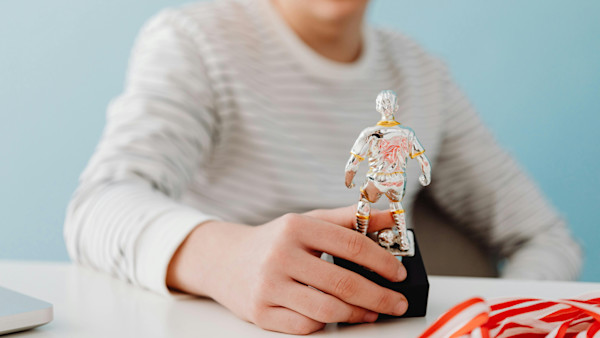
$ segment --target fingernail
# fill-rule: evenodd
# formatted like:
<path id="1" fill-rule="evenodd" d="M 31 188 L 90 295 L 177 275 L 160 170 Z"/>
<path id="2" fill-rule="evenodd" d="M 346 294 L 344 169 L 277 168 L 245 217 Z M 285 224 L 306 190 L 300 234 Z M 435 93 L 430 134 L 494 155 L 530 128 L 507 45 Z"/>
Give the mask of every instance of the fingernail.
<path id="1" fill-rule="evenodd" d="M 408 307 L 408 304 L 406 300 L 402 300 L 404 301 L 400 301 L 396 306 L 394 310 L 394 313 L 398 316 L 403 315 L 406 311 Z"/>
<path id="2" fill-rule="evenodd" d="M 363 322 L 372 322 L 376 321 L 378 317 L 378 313 L 369 311 L 369 312 L 366 313 L 363 318 Z"/>
<path id="3" fill-rule="evenodd" d="M 406 279 L 407 273 L 405 268 L 401 263 L 398 269 L 397 275 L 397 279 L 398 281 L 402 281 Z"/>

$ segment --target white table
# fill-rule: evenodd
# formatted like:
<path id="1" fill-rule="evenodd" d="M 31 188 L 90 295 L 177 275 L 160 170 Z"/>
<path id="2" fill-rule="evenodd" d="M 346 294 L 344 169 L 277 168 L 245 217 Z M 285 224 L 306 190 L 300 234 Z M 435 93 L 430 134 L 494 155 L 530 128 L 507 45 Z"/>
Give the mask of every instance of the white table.
<path id="1" fill-rule="evenodd" d="M 33 330 L 8 336 L 13 337 L 179 337 L 259 337 L 282 336 L 276 333 L 264 331 L 252 324 L 242 321 L 214 301 L 200 298 L 171 299 L 142 290 L 101 273 L 68 263 L 0 261 L 0 285 L 38 298 L 53 303 L 55 319 L 51 323 Z M 340 325 L 330 324 L 313 336 L 374 337 L 415 337 L 442 313 L 457 303 L 476 295 L 486 297 L 517 296 L 536 297 L 552 299 L 572 297 L 592 291 L 600 290 L 600 283 L 542 282 L 473 278 L 440 277 L 430 276 L 431 284 L 427 317 L 400 319 L 370 324 L 352 325 Z"/>

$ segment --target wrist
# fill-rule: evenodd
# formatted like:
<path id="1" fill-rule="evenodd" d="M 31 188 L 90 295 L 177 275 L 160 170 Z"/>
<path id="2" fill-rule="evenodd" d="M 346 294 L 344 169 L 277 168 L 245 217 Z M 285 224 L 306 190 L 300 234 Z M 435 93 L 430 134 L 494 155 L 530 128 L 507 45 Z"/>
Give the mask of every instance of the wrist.
<path id="1" fill-rule="evenodd" d="M 188 235 L 180 245 L 173 255 L 167 269 L 166 282 L 168 288 L 183 292 L 199 294 L 204 296 L 204 294 L 196 292 L 191 292 L 187 286 L 186 264 L 188 260 L 189 251 L 191 250 L 190 246 L 192 246 L 193 239 L 192 238 L 199 227 L 211 222 L 210 221 L 205 223 L 197 225 Z"/>
<path id="2" fill-rule="evenodd" d="M 229 243 L 238 243 L 250 227 L 238 224 L 216 221 L 207 221 L 194 228 L 182 243 L 173 256 L 168 268 L 166 282 L 168 287 L 183 292 L 201 296 L 214 297 L 215 285 L 219 285 L 224 266 L 223 262 L 228 260 L 228 255 L 235 255 L 234 246 Z"/>

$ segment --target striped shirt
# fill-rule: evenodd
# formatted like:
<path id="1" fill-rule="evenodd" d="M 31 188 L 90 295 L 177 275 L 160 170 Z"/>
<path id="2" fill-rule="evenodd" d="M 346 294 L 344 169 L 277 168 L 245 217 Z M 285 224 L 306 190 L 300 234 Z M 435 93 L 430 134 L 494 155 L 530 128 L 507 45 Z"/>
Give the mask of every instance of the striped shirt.
<path id="1" fill-rule="evenodd" d="M 374 101 L 380 89 L 396 90 L 401 105 L 396 120 L 414 129 L 433 164 L 432 185 L 426 188 L 437 203 L 494 253 L 507 260 L 501 275 L 508 277 L 551 279 L 573 279 L 578 275 L 581 263 L 581 251 L 570 235 L 567 226 L 513 159 L 500 147 L 451 78 L 443 64 L 404 35 L 366 25 L 363 30 L 363 47 L 358 61 L 346 64 L 328 60 L 307 47 L 284 22 L 267 0 L 224 0 L 191 4 L 161 11 L 143 26 L 132 50 L 124 92 L 109 104 L 104 134 L 80 181 L 68 207 L 64 233 L 71 258 L 160 293 L 168 293 L 165 283 L 166 269 L 175 250 L 196 225 L 213 219 L 257 225 L 289 212 L 301 212 L 317 208 L 333 208 L 357 203 L 358 190 L 348 191 L 344 185 L 344 168 L 354 141 L 362 129 L 379 121 Z M 421 171 L 414 160 L 407 166 L 407 192 L 403 204 L 409 208 L 420 189 L 417 178 Z M 365 164 L 356 176 L 358 184 L 364 175 Z M 375 206 L 387 208 L 385 200 Z"/>

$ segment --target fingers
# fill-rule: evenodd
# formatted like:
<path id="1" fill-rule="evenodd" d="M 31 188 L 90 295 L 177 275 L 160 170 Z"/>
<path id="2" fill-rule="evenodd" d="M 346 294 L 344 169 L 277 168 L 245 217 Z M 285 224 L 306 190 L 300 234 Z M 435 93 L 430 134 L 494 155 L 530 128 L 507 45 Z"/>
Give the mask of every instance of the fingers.
<path id="1" fill-rule="evenodd" d="M 398 316 L 404 314 L 408 306 L 406 298 L 402 294 L 378 285 L 355 273 L 307 254 L 306 257 L 299 257 L 290 267 L 289 275 L 296 280 L 304 284 L 310 285 L 346 303 L 350 304 L 379 313 L 384 313 Z M 322 298 L 319 306 L 323 304 L 327 307 L 323 310 L 323 316 L 328 317 L 330 309 L 329 306 L 336 306 L 327 299 Z M 345 308 L 340 316 L 356 316 L 360 316 L 362 314 L 349 314 L 348 311 L 355 311 L 355 308 Z"/>
<path id="2" fill-rule="evenodd" d="M 315 218 L 345 227 L 345 228 L 354 229 L 356 222 L 356 205 L 353 205 L 334 209 L 318 209 L 305 213 L 304 215 Z M 372 209 L 369 226 L 369 232 L 373 232 L 392 227 L 394 225 L 394 221 L 389 210 L 382 210 Z"/>
<path id="3" fill-rule="evenodd" d="M 288 214 L 279 219 L 276 227 L 268 228 L 275 236 L 276 246 L 264 257 L 270 264 L 265 265 L 265 272 L 285 277 L 277 283 L 278 287 L 269 286 L 263 292 L 268 305 L 276 305 L 316 322 L 368 322 L 376 319 L 375 313 L 384 313 L 394 315 L 403 315 L 408 306 L 406 299 L 402 294 L 380 286 L 353 272 L 321 260 L 313 255 L 314 252 L 325 252 L 349 260 L 366 267 L 392 281 L 402 281 L 406 276 L 406 271 L 400 261 L 369 238 L 359 233 L 327 221 L 304 215 Z M 345 208 L 332 213 L 325 211 L 321 214 L 327 219 L 335 221 L 336 217 L 342 216 L 353 209 Z M 267 329 L 279 331 L 292 332 L 289 327 L 272 326 Z M 279 287 L 283 287 L 286 292 L 277 292 Z M 319 211 L 312 214 L 319 216 Z M 310 285 L 317 290 L 305 286 Z"/>
<path id="4" fill-rule="evenodd" d="M 277 307 L 265 307 L 253 320 L 254 323 L 260 327 L 267 330 L 300 335 L 306 335 L 322 329 L 325 324 L 314 320 L 287 308 L 275 306 Z"/>
<path id="5" fill-rule="evenodd" d="M 286 294 L 281 294 L 273 300 L 274 302 L 308 317 L 316 321 L 324 323 L 329 323 L 346 322 L 351 323 L 374 322 L 379 314 L 357 306 L 346 303 L 337 298 L 290 279 Z"/>
<path id="6" fill-rule="evenodd" d="M 300 241 L 309 248 L 315 250 L 325 252 L 331 255 L 351 261 L 368 268 L 374 271 L 385 278 L 392 281 L 401 281 L 405 279 L 406 275 L 406 270 L 400 261 L 395 257 L 369 238 L 355 231 L 351 231 L 327 222 L 317 219 L 305 220 L 303 227 L 305 231 L 298 233 Z"/>

